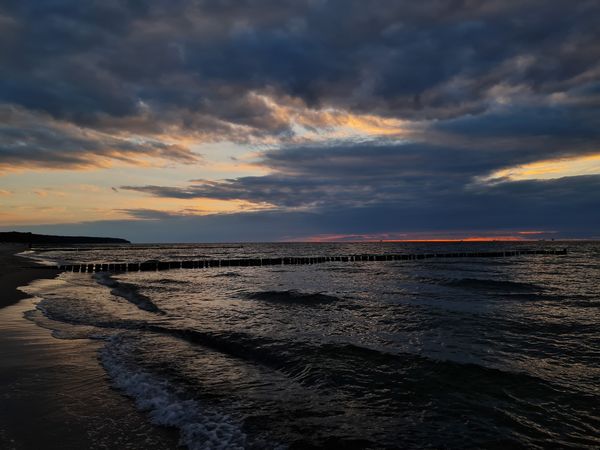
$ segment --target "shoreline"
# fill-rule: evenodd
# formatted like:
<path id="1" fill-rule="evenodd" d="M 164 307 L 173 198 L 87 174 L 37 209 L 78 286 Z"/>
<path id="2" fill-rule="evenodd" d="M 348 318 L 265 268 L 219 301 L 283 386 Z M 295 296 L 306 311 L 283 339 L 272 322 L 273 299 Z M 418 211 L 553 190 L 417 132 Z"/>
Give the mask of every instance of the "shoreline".
<path id="1" fill-rule="evenodd" d="M 102 341 L 83 339 L 61 339 L 54 337 L 51 331 L 24 317 L 25 312 L 34 310 L 38 299 L 17 289 L 32 283 L 52 283 L 59 273 L 57 269 L 45 267 L 14 254 L 25 249 L 18 245 L 1 245 L 0 250 L 0 288 L 3 294 L 0 301 L 0 396 L 2 403 L 0 410 L 0 448 L 11 450 L 48 449 L 102 449 L 119 448 L 126 449 L 145 448 L 153 450 L 177 448 L 177 434 L 174 430 L 153 425 L 145 414 L 137 409 L 134 402 L 112 387 L 109 377 L 99 362 L 97 353 L 102 346 Z"/>
<path id="2" fill-rule="evenodd" d="M 17 289 L 24 286 L 35 280 L 42 279 L 52 279 L 59 275 L 60 271 L 54 267 L 48 266 L 44 266 L 34 261 L 24 257 L 18 256 L 15 254 L 27 250 L 27 246 L 22 244 L 2 244 L 0 247 L 0 290 L 3 294 L 0 297 L 0 309 L 17 303 L 21 300 L 27 298 L 29 295 Z"/>

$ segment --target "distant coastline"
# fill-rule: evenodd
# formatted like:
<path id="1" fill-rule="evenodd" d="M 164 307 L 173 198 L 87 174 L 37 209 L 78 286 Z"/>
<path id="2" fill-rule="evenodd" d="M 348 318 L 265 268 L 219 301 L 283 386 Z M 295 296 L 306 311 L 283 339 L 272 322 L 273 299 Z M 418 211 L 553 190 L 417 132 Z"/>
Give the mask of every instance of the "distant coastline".
<path id="1" fill-rule="evenodd" d="M 39 244 L 128 244 L 131 242 L 122 238 L 100 237 L 78 236 L 65 236 L 47 235 L 13 231 L 11 232 L 0 232 L 0 243 L 7 243 Z"/>

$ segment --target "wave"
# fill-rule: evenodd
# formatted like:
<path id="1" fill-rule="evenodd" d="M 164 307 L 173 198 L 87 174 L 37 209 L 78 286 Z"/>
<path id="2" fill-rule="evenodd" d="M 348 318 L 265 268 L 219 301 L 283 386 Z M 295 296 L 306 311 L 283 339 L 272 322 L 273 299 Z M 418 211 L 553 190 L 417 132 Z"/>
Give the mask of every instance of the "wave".
<path id="1" fill-rule="evenodd" d="M 458 279 L 445 280 L 438 283 L 447 286 L 469 289 L 490 291 L 505 292 L 530 293 L 543 291 L 540 286 L 530 283 L 518 282 L 502 280 L 483 279 L 473 278 L 460 278 Z"/>
<path id="2" fill-rule="evenodd" d="M 164 285 L 184 285 L 188 284 L 188 281 L 179 280 L 175 279 L 163 278 L 152 282 L 155 283 L 157 284 Z"/>
<path id="3" fill-rule="evenodd" d="M 400 382 L 398 375 L 402 373 L 407 376 L 414 371 L 440 380 L 473 378 L 472 383 L 491 383 L 510 386 L 536 386 L 551 391 L 557 390 L 551 382 L 521 371 L 514 371 L 498 367 L 490 367 L 484 364 L 459 361 L 390 348 L 373 347 L 351 342 L 333 342 L 316 344 L 302 341 L 283 341 L 237 332 L 218 333 L 187 329 L 174 329 L 161 326 L 147 325 L 142 330 L 172 337 L 205 347 L 231 357 L 237 358 L 251 364 L 258 364 L 280 372 L 305 386 L 328 386 L 339 389 L 340 380 L 349 375 L 355 383 L 360 384 L 359 379 L 364 380 L 366 388 L 380 384 L 384 386 Z M 421 390 L 423 386 L 415 386 L 411 389 Z M 420 380 L 414 379 L 415 384 L 420 385 Z"/>
<path id="4" fill-rule="evenodd" d="M 101 351 L 101 362 L 115 386 L 134 399 L 138 408 L 149 413 L 150 419 L 154 424 L 178 428 L 180 435 L 180 445 L 187 446 L 190 450 L 210 449 L 243 449 L 246 445 L 246 436 L 237 422 L 229 416 L 201 406 L 198 401 L 184 398 L 167 380 L 158 378 L 147 372 L 126 363 L 122 357 L 122 353 L 128 349 L 121 336 L 114 336 Z"/>
<path id="5" fill-rule="evenodd" d="M 109 274 L 103 273 L 98 273 L 94 275 L 95 280 L 100 284 L 111 288 L 111 294 L 121 297 L 134 304 L 139 308 L 146 311 L 155 313 L 164 314 L 152 300 L 139 292 L 139 288 L 135 285 L 118 281 L 112 278 Z"/>
<path id="6" fill-rule="evenodd" d="M 42 256 L 37 253 L 37 250 L 26 250 L 16 254 L 16 255 L 33 261 L 41 265 L 46 266 L 56 267 L 57 262 L 50 259 L 43 258 Z M 60 264 L 63 262 L 59 262 L 59 266 Z"/>
<path id="7" fill-rule="evenodd" d="M 327 272 L 332 272 L 353 273 L 364 273 L 364 269 L 350 266 L 334 266 L 330 267 L 325 267 L 321 269 L 322 271 Z"/>
<path id="8" fill-rule="evenodd" d="M 321 293 L 303 293 L 296 290 L 288 290 L 284 291 L 264 291 L 248 293 L 244 296 L 252 300 L 256 300 L 277 303 L 312 305 L 325 304 L 340 301 L 337 297 Z"/>
<path id="9" fill-rule="evenodd" d="M 474 391 L 492 401 L 494 411 L 502 408 L 512 415 L 520 407 L 511 399 L 541 398 L 556 399 L 551 408 L 557 404 L 566 405 L 565 411 L 576 411 L 579 404 L 585 412 L 591 410 L 590 400 L 551 381 L 507 368 L 490 368 L 481 364 L 463 363 L 437 359 L 431 355 L 397 352 L 392 349 L 373 348 L 360 343 L 316 343 L 299 340 L 285 340 L 228 331 L 216 332 L 170 328 L 162 324 L 141 321 L 137 323 L 126 322 L 111 324 L 120 328 L 134 328 L 141 332 L 156 333 L 187 341 L 212 349 L 250 365 L 265 366 L 278 372 L 299 385 L 308 387 L 318 395 L 336 391 L 340 406 L 368 395 L 370 405 L 377 403 L 386 404 L 392 399 L 409 399 L 412 403 L 422 399 L 443 397 L 432 407 L 444 409 L 448 415 L 453 408 L 463 408 Z M 107 349 L 102 351 L 101 359 L 115 386 L 134 399 L 139 408 L 147 412 L 154 423 L 178 428 L 182 444 L 193 448 L 242 448 L 248 444 L 242 426 L 233 419 L 189 397 L 181 387 L 185 380 L 170 376 L 170 368 L 160 375 L 142 369 L 136 364 L 128 364 L 128 358 L 135 358 L 135 348 L 128 348 L 119 335 L 107 340 Z M 580 415 L 566 413 L 555 419 L 569 424 L 582 421 Z M 540 418 L 549 413 L 544 405 L 530 404 L 529 408 Z M 452 394 L 452 400 L 439 393 L 439 385 Z M 539 442 L 540 437 L 532 435 L 533 442 Z M 493 412 L 484 409 L 484 418 Z M 542 424 L 550 428 L 554 423 Z M 144 334 L 135 334 L 143 340 Z"/>
<path id="10" fill-rule="evenodd" d="M 587 301 L 570 301 L 565 303 L 569 306 L 583 308 L 600 308 L 600 301 L 596 300 L 591 300 Z"/>

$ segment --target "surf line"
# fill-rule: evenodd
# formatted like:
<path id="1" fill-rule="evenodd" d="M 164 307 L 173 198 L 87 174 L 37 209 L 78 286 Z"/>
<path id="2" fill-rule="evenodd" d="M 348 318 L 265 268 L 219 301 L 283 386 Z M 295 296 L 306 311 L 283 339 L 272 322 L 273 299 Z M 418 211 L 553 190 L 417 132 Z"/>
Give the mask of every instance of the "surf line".
<path id="1" fill-rule="evenodd" d="M 56 266 L 59 270 L 69 272 L 89 273 L 104 272 L 135 272 L 160 271 L 178 269 L 201 269 L 219 267 L 238 267 L 261 266 L 290 265 L 304 265 L 334 262 L 353 262 L 396 261 L 419 260 L 435 258 L 487 258 L 514 257 L 526 255 L 567 255 L 567 249 L 553 250 L 524 250 L 476 252 L 432 253 L 410 254 L 366 254 L 339 256 L 291 257 L 263 258 L 211 259 L 170 261 L 161 261 L 153 260 L 144 262 L 120 263 L 99 263 L 71 264 Z"/>

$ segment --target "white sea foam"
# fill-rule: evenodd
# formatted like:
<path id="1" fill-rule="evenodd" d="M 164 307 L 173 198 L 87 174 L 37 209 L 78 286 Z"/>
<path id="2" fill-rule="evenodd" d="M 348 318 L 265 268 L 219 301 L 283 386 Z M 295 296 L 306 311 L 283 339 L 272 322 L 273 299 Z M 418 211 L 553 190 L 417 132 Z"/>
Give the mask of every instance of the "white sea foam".
<path id="1" fill-rule="evenodd" d="M 15 255 L 32 260 L 37 263 L 41 265 L 47 266 L 51 266 L 55 267 L 60 264 L 60 260 L 57 262 L 56 260 L 48 259 L 44 258 L 43 254 L 41 254 L 33 250 L 25 250 Z"/>
<path id="2" fill-rule="evenodd" d="M 116 387 L 120 389 L 127 395 L 134 398 L 138 408 L 148 413 L 153 423 L 165 426 L 176 427 L 180 433 L 180 445 L 186 445 L 190 450 L 203 449 L 244 449 L 246 441 L 246 436 L 237 422 L 230 417 L 202 406 L 195 400 L 183 398 L 170 383 L 134 366 L 123 358 L 123 352 L 128 351 L 127 345 L 120 336 L 115 336 L 108 341 L 106 346 L 101 353 L 101 361 Z"/>

